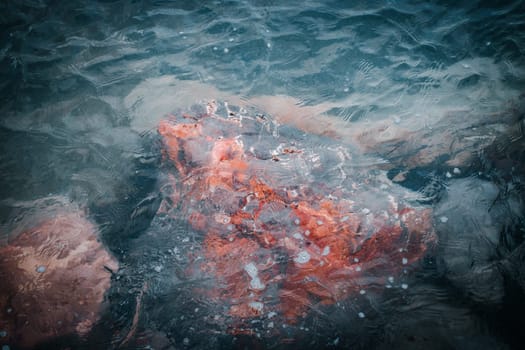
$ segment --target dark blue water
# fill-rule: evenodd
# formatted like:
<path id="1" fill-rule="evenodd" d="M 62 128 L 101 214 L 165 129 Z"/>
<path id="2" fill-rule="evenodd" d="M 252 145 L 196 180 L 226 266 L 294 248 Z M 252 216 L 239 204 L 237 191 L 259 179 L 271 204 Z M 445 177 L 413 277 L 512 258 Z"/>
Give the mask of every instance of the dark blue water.
<path id="1" fill-rule="evenodd" d="M 122 1 L 23 1 L 3 1 L 0 7 L 0 240 L 5 243 L 30 222 L 37 202 L 46 197 L 59 196 L 85 211 L 98 228 L 105 246 L 121 261 L 121 278 L 113 283 L 109 310 L 101 316 L 101 325 L 84 339 L 53 340 L 51 346 L 60 347 L 69 341 L 86 348 L 157 348 L 161 349 L 250 347 L 303 348 L 504 349 L 519 348 L 524 339 L 519 325 L 525 308 L 523 193 L 523 96 L 525 84 L 525 5 L 523 1 Z M 295 343 L 229 336 L 202 332 L 204 322 L 172 322 L 195 308 L 185 293 L 174 288 L 172 259 L 177 242 L 165 237 L 156 241 L 149 238 L 158 228 L 154 218 L 159 204 L 160 148 L 155 127 L 168 113 L 197 109 L 212 98 L 256 110 L 305 133 L 327 135 L 359 154 L 350 164 L 407 189 L 421 204 L 433 209 L 438 245 L 422 264 L 408 292 L 369 300 L 363 307 L 379 316 L 371 320 L 347 319 L 336 311 L 333 317 L 312 318 L 289 334 Z M 123 334 L 128 332 L 144 280 L 155 286 L 146 292 L 135 341 L 122 343 Z M 183 236 L 185 227 L 170 228 Z M 155 272 L 155 266 L 163 266 L 161 278 Z"/>

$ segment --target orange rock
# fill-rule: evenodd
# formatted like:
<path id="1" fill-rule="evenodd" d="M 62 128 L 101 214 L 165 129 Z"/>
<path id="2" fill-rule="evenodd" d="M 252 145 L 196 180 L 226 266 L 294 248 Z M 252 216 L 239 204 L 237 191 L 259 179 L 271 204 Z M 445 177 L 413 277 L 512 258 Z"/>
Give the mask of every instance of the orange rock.
<path id="1" fill-rule="evenodd" d="M 209 114 L 200 118 L 173 119 L 161 122 L 159 132 L 170 160 L 179 172 L 180 200 L 173 215 L 179 212 L 192 212 L 189 221 L 192 227 L 205 235 L 201 252 L 203 260 L 197 259 L 202 271 L 215 282 L 199 291 L 215 302 L 226 306 L 233 321 L 232 332 L 245 332 L 249 327 L 249 320 L 268 312 L 280 313 L 285 321 L 292 323 L 305 316 L 313 304 L 329 305 L 354 295 L 361 287 L 355 281 L 364 276 L 373 276 L 376 280 L 401 271 L 421 257 L 434 237 L 429 210 L 412 208 L 398 203 L 390 196 L 382 194 L 385 211 L 367 214 L 371 211 L 359 203 L 359 186 L 346 189 L 340 187 L 330 190 L 330 184 L 298 183 L 288 180 L 306 178 L 301 169 L 292 168 L 289 164 L 308 164 L 318 157 L 296 143 L 288 146 L 286 139 L 276 139 L 272 142 L 283 147 L 278 160 L 273 157 L 259 158 L 241 137 L 249 126 L 259 128 L 257 118 L 243 118 L 243 124 Z M 320 166 L 327 166 L 320 159 Z"/>

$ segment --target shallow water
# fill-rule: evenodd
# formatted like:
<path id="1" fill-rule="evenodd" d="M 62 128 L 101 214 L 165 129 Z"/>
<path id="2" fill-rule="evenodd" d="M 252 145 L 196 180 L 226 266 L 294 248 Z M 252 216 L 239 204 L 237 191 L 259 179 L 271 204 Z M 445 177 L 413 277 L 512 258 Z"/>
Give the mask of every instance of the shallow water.
<path id="1" fill-rule="evenodd" d="M 60 196 L 84 211 L 97 226 L 103 242 L 121 263 L 121 272 L 115 274 L 107 310 L 101 316 L 100 324 L 87 338 L 50 340 L 57 349 L 70 341 L 87 348 L 102 341 L 104 348 L 171 348 L 228 348 L 234 346 L 338 348 L 518 348 L 524 340 L 518 325 L 524 308 L 523 245 L 523 95 L 525 83 L 525 5 L 522 1 L 418 2 L 390 1 L 359 2 L 275 1 L 132 1 L 64 2 L 27 0 L 0 4 L 0 71 L 0 241 L 5 244 L 32 225 L 47 197 Z M 435 248 L 409 273 L 409 288 L 380 288 L 374 293 L 352 297 L 324 309 L 313 308 L 310 315 L 275 338 L 230 336 L 200 318 L 212 315 L 215 306 L 190 297 L 197 280 L 182 279 L 186 250 L 199 249 L 201 235 L 184 222 L 165 220 L 157 214 L 169 173 L 160 159 L 163 147 L 156 126 L 171 113 L 199 114 L 211 98 L 279 122 L 282 133 L 316 151 L 334 164 L 340 160 L 330 151 L 341 145 L 352 155 L 335 171 L 315 175 L 333 189 L 343 168 L 351 179 L 369 179 L 385 184 L 392 195 L 433 210 L 433 226 L 438 237 Z M 139 298 L 141 306 L 138 328 L 131 340 L 123 341 L 130 331 Z M 276 146 L 267 139 L 259 144 L 261 155 Z"/>

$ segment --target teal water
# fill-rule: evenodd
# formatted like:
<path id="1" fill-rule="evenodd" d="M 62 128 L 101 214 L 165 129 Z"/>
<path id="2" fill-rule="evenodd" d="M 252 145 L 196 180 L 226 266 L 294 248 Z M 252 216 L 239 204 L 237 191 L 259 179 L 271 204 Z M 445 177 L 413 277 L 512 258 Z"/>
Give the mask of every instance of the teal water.
<path id="1" fill-rule="evenodd" d="M 351 166 L 393 179 L 396 175 L 407 173 L 401 185 L 413 194 L 427 196 L 420 203 L 434 209 L 439 243 L 435 254 L 427 257 L 409 293 L 367 299 L 363 306 L 353 299 L 352 318 L 335 309 L 333 316 L 313 317 L 288 332 L 304 348 L 519 348 L 524 339 L 518 324 L 524 308 L 523 249 L 523 95 L 525 84 L 525 3 L 521 1 L 215 1 L 21 1 L 0 3 L 0 241 L 7 241 L 21 222 L 31 221 L 32 203 L 49 196 L 63 196 L 86 212 L 99 228 L 103 242 L 123 264 L 122 279 L 113 282 L 111 308 L 91 336 L 75 344 L 88 348 L 118 348 L 117 333 L 126 333 L 133 317 L 135 298 L 144 281 L 150 281 L 137 338 L 144 337 L 128 348 L 222 348 L 254 346 L 281 348 L 294 347 L 282 340 L 248 339 L 197 331 L 207 326 L 200 321 L 173 321 L 207 306 L 188 298 L 186 286 L 170 277 L 177 266 L 173 247 L 187 247 L 171 237 L 149 240 L 147 233 L 170 231 L 182 237 L 189 229 L 183 225 L 165 227 L 155 214 L 159 205 L 158 188 L 163 179 L 156 125 L 166 114 L 194 109 L 213 98 L 236 105 L 243 103 L 271 117 L 280 111 L 295 114 L 289 124 L 299 128 L 312 108 L 339 122 L 304 127 L 306 133 L 334 135 L 334 144 L 351 144 L 362 157 L 353 157 Z M 367 321 L 354 316 L 361 307 L 379 316 Z M 325 146 L 314 135 L 310 139 L 312 150 Z M 475 156 L 461 163 L 463 149 Z M 154 266 L 163 266 L 161 275 L 155 274 Z M 392 135 L 379 131 L 384 124 Z M 428 160 L 419 150 L 429 150 Z"/>

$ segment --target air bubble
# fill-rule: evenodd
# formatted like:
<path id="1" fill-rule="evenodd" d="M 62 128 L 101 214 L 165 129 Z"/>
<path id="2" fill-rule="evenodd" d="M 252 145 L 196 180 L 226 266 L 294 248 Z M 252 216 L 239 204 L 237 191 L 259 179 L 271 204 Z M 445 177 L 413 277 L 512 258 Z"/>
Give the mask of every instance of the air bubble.
<path id="1" fill-rule="evenodd" d="M 310 254 L 306 251 L 301 251 L 294 259 L 295 262 L 301 264 L 307 263 L 310 259 Z"/>
<path id="2" fill-rule="evenodd" d="M 254 301 L 249 303 L 249 306 L 253 309 L 260 312 L 263 310 L 264 306 L 264 304 L 260 302 Z"/>

